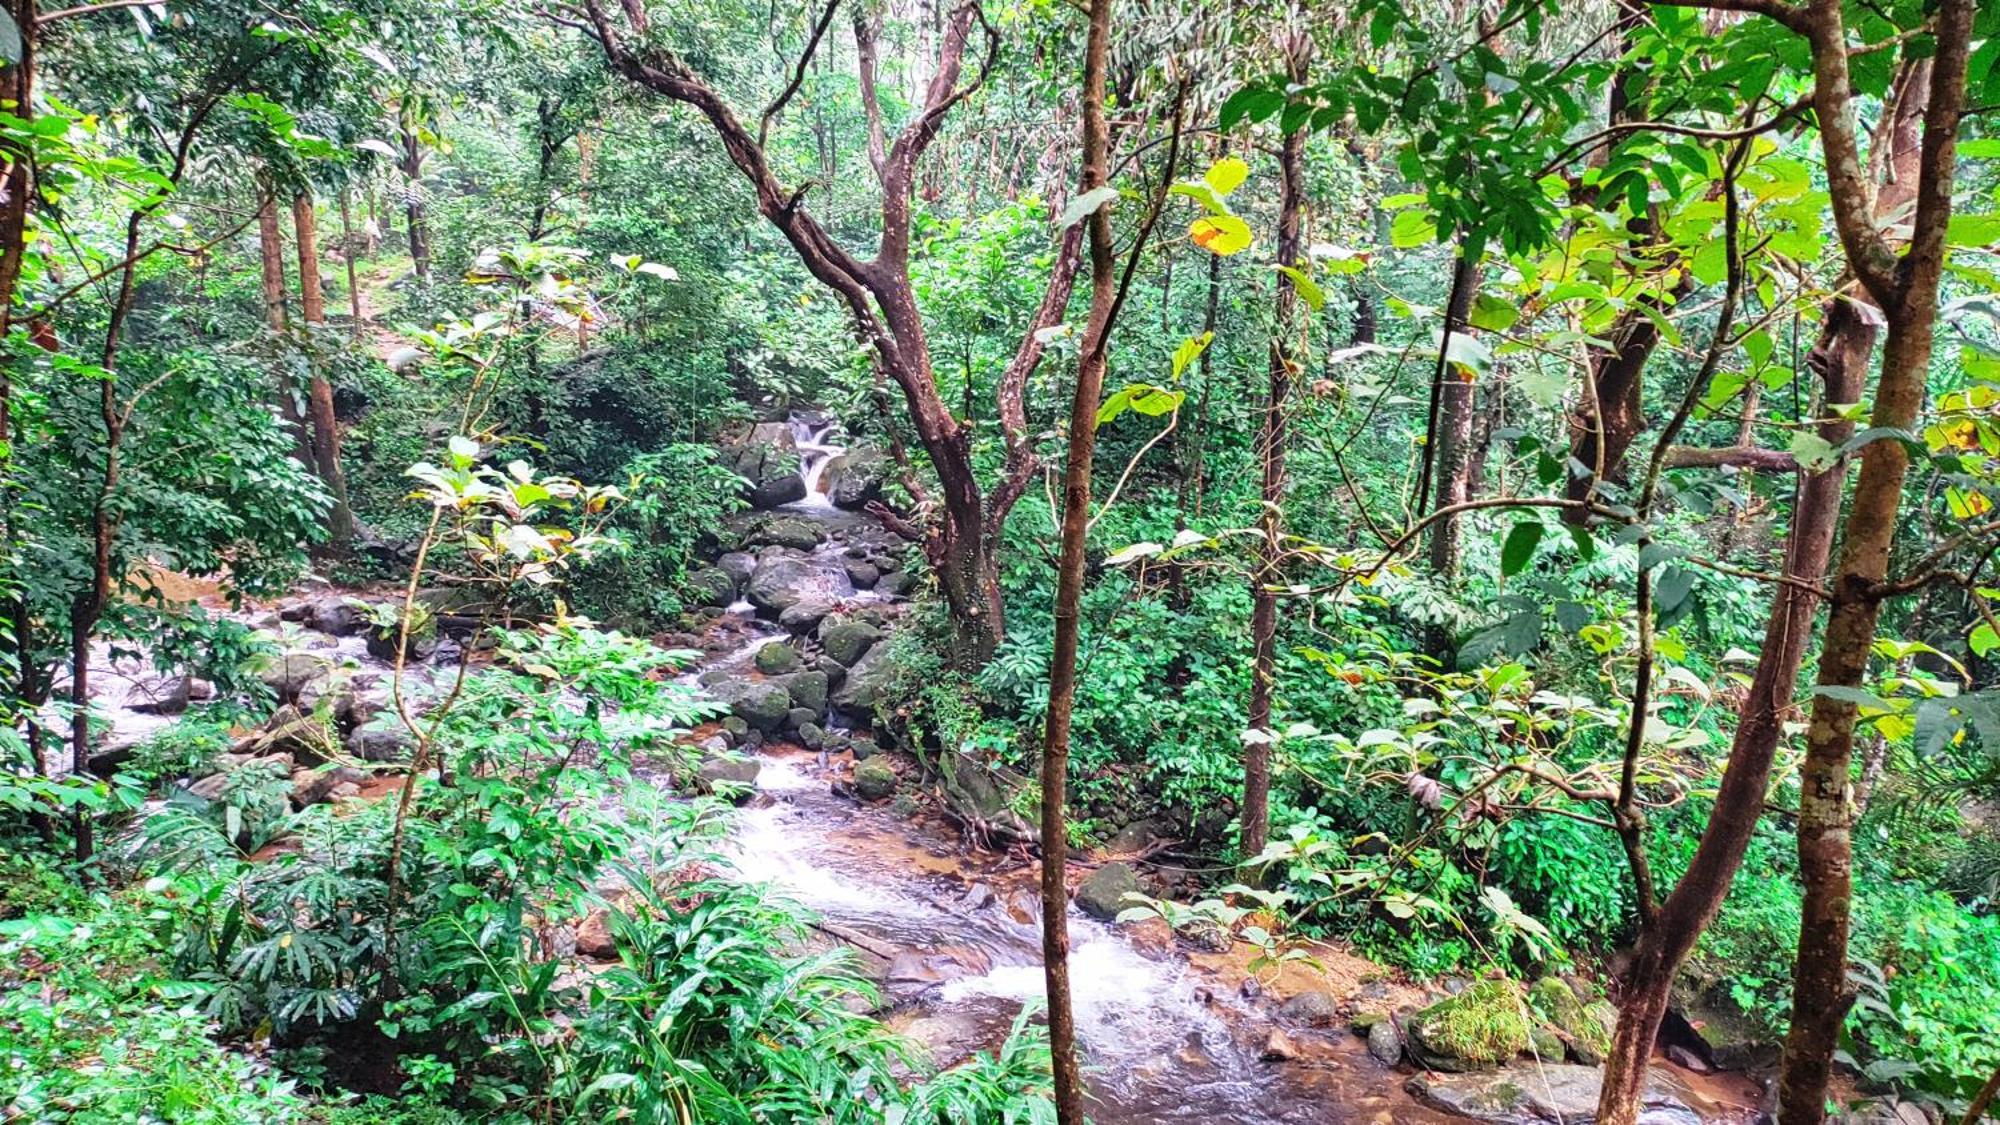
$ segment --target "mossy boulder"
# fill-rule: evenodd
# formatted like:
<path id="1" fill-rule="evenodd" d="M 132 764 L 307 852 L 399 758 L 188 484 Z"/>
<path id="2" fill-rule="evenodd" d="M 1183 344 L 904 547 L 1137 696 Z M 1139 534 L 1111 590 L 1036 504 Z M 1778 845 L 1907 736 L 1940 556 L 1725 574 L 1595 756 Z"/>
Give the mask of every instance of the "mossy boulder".
<path id="1" fill-rule="evenodd" d="M 881 631 L 866 621 L 856 620 L 828 621 L 820 627 L 819 638 L 824 655 L 841 666 L 852 668 L 874 643 L 882 637 Z"/>
<path id="2" fill-rule="evenodd" d="M 731 712 L 757 730 L 769 733 L 781 729 L 792 707 L 791 694 L 779 683 L 750 684 L 731 704 Z"/>
<path id="3" fill-rule="evenodd" d="M 709 567 L 695 570 L 688 574 L 686 582 L 691 598 L 696 604 L 721 608 L 732 604 L 735 599 L 738 586 L 737 580 L 719 568 Z"/>
<path id="4" fill-rule="evenodd" d="M 1528 991 L 1529 1004 L 1536 1015 L 1558 1035 L 1576 1061 L 1588 1065 L 1599 1065 L 1610 1050 L 1611 1039 L 1617 1016 L 1616 1009 L 1592 990 L 1577 987 L 1556 976 L 1545 976 L 1536 981 Z"/>
<path id="5" fill-rule="evenodd" d="M 795 707 L 806 709 L 813 712 L 811 721 L 817 721 L 825 716 L 829 697 L 829 685 L 826 673 L 815 670 L 793 672 L 779 680 L 788 692 Z"/>
<path id="6" fill-rule="evenodd" d="M 854 770 L 854 781 L 856 793 L 862 798 L 868 800 L 879 800 L 890 796 L 896 789 L 898 778 L 894 769 L 884 758 L 876 757 L 857 763 Z"/>
<path id="7" fill-rule="evenodd" d="M 782 642 L 773 642 L 757 650 L 754 659 L 757 670 L 767 675 L 781 675 L 797 671 L 802 665 L 802 661 L 797 650 L 790 645 Z"/>
<path id="8" fill-rule="evenodd" d="M 1114 921 L 1119 913 L 1134 904 L 1126 900 L 1126 894 L 1138 893 L 1141 889 L 1136 873 L 1129 865 L 1122 862 L 1111 862 L 1103 865 L 1080 884 L 1074 896 L 1076 906 L 1086 914 L 1103 921 Z"/>
<path id="9" fill-rule="evenodd" d="M 1426 1069 L 1454 1073 L 1497 1066 L 1529 1047 L 1532 1028 L 1527 1011 L 1526 998 L 1520 984 L 1504 979 L 1485 979 L 1418 1012 L 1408 1023 L 1408 1045 L 1413 1058 Z"/>

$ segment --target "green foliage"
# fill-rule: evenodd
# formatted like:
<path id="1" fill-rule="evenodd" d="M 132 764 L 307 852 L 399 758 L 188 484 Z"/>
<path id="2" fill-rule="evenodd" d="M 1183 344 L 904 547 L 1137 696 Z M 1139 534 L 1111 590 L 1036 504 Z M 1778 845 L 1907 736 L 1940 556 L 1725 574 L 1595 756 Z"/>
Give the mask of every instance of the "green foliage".
<path id="1" fill-rule="evenodd" d="M 1415 1019 L 1424 1042 L 1458 1057 L 1478 1063 L 1501 1063 L 1528 1047 L 1531 1026 L 1526 997 L 1520 984 L 1504 978 L 1486 978 L 1468 985 L 1463 991 L 1426 1009 Z"/>
<path id="2" fill-rule="evenodd" d="M 704 445 L 678 444 L 632 459 L 621 471 L 623 500 L 603 529 L 620 546 L 578 567 L 565 592 L 581 611 L 605 620 L 631 623 L 634 628 L 658 627 L 674 620 L 686 607 L 683 590 L 700 546 L 720 540 L 722 517 L 743 507 L 734 473 L 718 462 L 714 448 Z"/>
<path id="3" fill-rule="evenodd" d="M 122 772 L 152 787 L 177 779 L 200 775 L 218 756 L 232 749 L 233 739 L 227 725 L 201 717 L 187 717 L 149 735 L 135 747 Z"/>

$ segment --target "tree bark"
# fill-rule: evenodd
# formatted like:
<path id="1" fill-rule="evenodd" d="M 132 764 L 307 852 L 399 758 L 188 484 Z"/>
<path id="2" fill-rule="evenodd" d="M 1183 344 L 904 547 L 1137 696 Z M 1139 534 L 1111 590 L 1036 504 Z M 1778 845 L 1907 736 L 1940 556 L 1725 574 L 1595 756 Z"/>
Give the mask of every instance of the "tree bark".
<path id="1" fill-rule="evenodd" d="M 339 196 L 339 211 L 341 222 L 342 248 L 342 258 L 345 268 L 351 324 L 351 336 L 358 343 L 362 337 L 363 321 L 361 298 L 358 286 L 356 260 L 348 187 L 343 187 Z"/>
<path id="2" fill-rule="evenodd" d="M 1283 583 L 1283 506 L 1286 489 L 1287 408 L 1291 385 L 1300 365 L 1298 339 L 1301 327 L 1296 286 L 1288 275 L 1280 274 L 1276 282 L 1275 315 L 1269 350 L 1267 394 L 1258 435 L 1261 510 L 1257 560 L 1252 576 L 1252 671 L 1244 740 L 1244 786 L 1239 835 L 1243 859 L 1251 860 L 1263 852 L 1268 838 L 1272 748 L 1276 738 L 1272 718 L 1275 683 L 1277 602 Z M 1286 135 L 1279 153 L 1280 189 L 1276 262 L 1304 270 L 1301 224 L 1304 186 L 1304 129 Z M 1287 53 L 1291 83 L 1305 81 L 1308 42 L 1303 32 L 1295 32 Z"/>
<path id="3" fill-rule="evenodd" d="M 1831 607 L 1802 762 L 1798 849 L 1804 891 L 1799 949 L 1794 971 L 1793 1008 L 1779 1084 L 1781 1125 L 1817 1125 L 1824 1120 L 1827 1084 L 1840 1031 L 1854 998 L 1847 979 L 1854 811 L 1851 773 L 1858 707 L 1851 697 L 1865 682 L 1883 600 L 1874 588 L 1886 578 L 1910 455 L 1901 441 L 1883 440 L 1864 445 L 1838 571 L 1831 584 Z M 1975 5 L 1972 0 L 1946 0 L 1940 5 L 1919 143 L 1910 244 L 1887 278 L 1872 279 L 1860 262 L 1880 254 L 1896 257 L 1876 229 L 1882 201 L 1842 187 L 1856 159 L 1850 118 L 1826 121 L 1824 103 L 1847 105 L 1847 46 L 1839 0 L 1813 0 L 1807 34 L 1814 53 L 1815 85 L 1837 224 L 1857 273 L 1882 305 L 1888 327 L 1870 426 L 1890 430 L 1912 430 L 1921 411 L 1932 354 Z"/>
<path id="4" fill-rule="evenodd" d="M 935 384 L 931 351 L 909 273 L 913 187 L 918 164 L 950 112 L 981 83 L 997 56 L 999 40 L 975 0 L 961 0 L 942 21 L 937 52 L 915 115 L 879 154 L 881 239 L 875 257 L 861 260 L 841 246 L 804 206 L 805 187 L 788 190 L 778 181 L 763 147 L 713 88 L 675 56 L 626 43 L 601 0 L 583 0 L 592 33 L 612 69 L 642 88 L 696 109 L 710 126 L 731 162 L 755 192 L 759 212 L 782 234 L 811 274 L 838 295 L 849 311 L 855 336 L 902 393 L 911 424 L 940 481 L 935 538 L 926 550 L 954 624 L 956 662 L 965 668 L 985 663 L 1005 634 L 998 582 L 997 533 L 1018 493 L 983 494 L 974 470 L 970 433 L 952 414 Z M 1065 301 L 1046 300 L 1021 340 L 1009 369 L 1023 371 L 1021 379 L 1002 378 L 1002 394 L 1019 395 L 1045 348 L 1039 331 L 1059 322 L 1077 260 L 1076 241 L 1065 237 L 1050 282 Z M 856 24 L 864 106 L 874 122 L 881 112 L 874 98 L 872 31 L 865 22 Z M 975 20 L 988 37 L 978 75 L 961 85 L 966 50 Z M 1010 443 L 1003 480 L 1015 478 L 1022 459 L 1034 458 L 1032 442 Z M 1003 428 L 1013 406 L 1001 403 Z"/>
<path id="5" fill-rule="evenodd" d="M 328 546 L 334 554 L 344 554 L 351 544 L 355 530 L 339 450 L 339 435 L 331 387 L 313 351 L 318 342 L 307 340 L 310 368 L 308 403 L 314 466 L 332 501 L 328 517 Z M 298 253 L 302 316 L 306 325 L 313 328 L 325 327 L 325 304 L 320 273 L 313 196 L 304 190 L 293 197 L 293 211 L 296 247 Z"/>
<path id="6" fill-rule="evenodd" d="M 266 324 L 281 337 L 289 328 L 283 239 L 273 185 L 266 179 L 259 187 L 263 193 L 257 216 L 262 297 Z M 300 406 L 300 397 L 290 378 L 281 371 L 277 375 L 274 393 L 279 415 L 294 437 L 294 458 L 310 469 L 316 466 L 308 420 Z"/>
<path id="7" fill-rule="evenodd" d="M 1095 435 L 1118 283 L 1108 207 L 1100 206 L 1087 217 L 1092 296 L 1071 404 L 1050 675 L 1050 692 L 1041 765 L 1041 878 L 1043 949 L 1057 1119 L 1064 1125 L 1084 1125 L 1082 1083 L 1076 1051 L 1074 1018 L 1068 967 L 1066 788 L 1080 630 L 1080 601 L 1084 582 Z M 1090 0 L 1082 99 L 1083 165 L 1079 192 L 1087 194 L 1109 181 L 1108 127 L 1105 115 L 1111 0 Z"/>
<path id="8" fill-rule="evenodd" d="M 431 260 L 426 209 L 422 196 L 421 179 L 424 156 L 414 122 L 409 118 L 406 106 L 402 130 L 403 157 L 400 168 L 406 180 L 404 192 L 409 251 L 414 272 L 420 283 L 428 284 L 431 278 Z"/>
<path id="9" fill-rule="evenodd" d="M 1764 807 L 1774 753 L 1794 697 L 1819 598 L 1813 592 L 1826 574 L 1839 518 L 1847 468 L 1844 460 L 1819 472 L 1799 472 L 1783 571 L 1786 580 L 1775 588 L 1773 609 L 1712 810 L 1690 866 L 1642 933 L 1622 989 L 1619 1021 L 1605 1069 L 1598 1119 L 1605 1125 L 1634 1125 L 1651 1052 L 1677 971 L 1723 903 Z M 1820 439 L 1838 448 L 1856 429 L 1829 408 L 1861 401 L 1880 319 L 1866 290 L 1828 303 L 1821 335 L 1807 360 L 1823 382 L 1823 410 L 1815 430 Z M 1892 166 L 1889 183 L 1915 184 L 1918 173 L 1912 160 Z M 1876 202 L 1878 216 L 1887 216 L 1909 200 L 1887 190 Z"/>

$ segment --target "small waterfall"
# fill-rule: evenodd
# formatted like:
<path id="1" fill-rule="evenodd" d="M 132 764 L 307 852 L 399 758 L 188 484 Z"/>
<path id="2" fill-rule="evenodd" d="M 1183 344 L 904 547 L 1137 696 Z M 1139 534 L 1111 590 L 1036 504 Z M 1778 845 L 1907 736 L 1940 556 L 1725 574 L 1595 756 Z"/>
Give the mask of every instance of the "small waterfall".
<path id="1" fill-rule="evenodd" d="M 846 454 L 846 446 L 835 443 L 841 427 L 838 420 L 822 414 L 795 413 L 787 420 L 800 461 L 799 474 L 805 485 L 805 497 L 791 506 L 809 509 L 830 509 L 834 507 L 829 494 L 832 482 L 826 476 L 834 460 Z"/>

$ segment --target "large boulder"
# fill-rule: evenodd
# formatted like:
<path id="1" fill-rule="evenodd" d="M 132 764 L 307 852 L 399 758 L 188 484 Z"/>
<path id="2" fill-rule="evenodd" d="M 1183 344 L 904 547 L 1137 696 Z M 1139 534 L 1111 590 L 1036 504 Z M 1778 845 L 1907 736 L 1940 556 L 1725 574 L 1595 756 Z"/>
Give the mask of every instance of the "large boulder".
<path id="1" fill-rule="evenodd" d="M 808 518 L 797 516 L 772 516 L 759 518 L 746 534 L 744 542 L 748 546 L 776 546 L 802 551 L 810 551 L 825 541 L 826 532 L 822 524 Z"/>
<path id="2" fill-rule="evenodd" d="M 1520 986 L 1509 980 L 1493 978 L 1475 982 L 1456 995 L 1440 1000 L 1414 1015 L 1408 1022 L 1408 1045 L 1413 1058 L 1426 1069 L 1455 1073 L 1494 1068 L 1530 1047 L 1532 1026 L 1525 1011 L 1525 997 Z"/>
<path id="3" fill-rule="evenodd" d="M 333 660 L 320 654 L 303 652 L 287 652 L 261 667 L 258 676 L 276 695 L 280 703 L 289 703 L 297 700 L 301 691 L 311 682 L 326 677 L 333 669 Z"/>
<path id="4" fill-rule="evenodd" d="M 805 498 L 805 482 L 798 472 L 799 460 L 794 440 L 788 427 L 778 422 L 754 426 L 742 442 L 726 451 L 726 462 L 745 482 L 745 496 L 753 507 L 766 510 Z"/>
<path id="5" fill-rule="evenodd" d="M 839 457 L 828 470 L 835 475 L 829 497 L 835 506 L 848 510 L 858 510 L 881 497 L 889 466 L 888 460 L 881 451 L 870 446 L 855 446 Z"/>
<path id="6" fill-rule="evenodd" d="M 782 642 L 774 641 L 757 650 L 754 656 L 754 664 L 759 672 L 774 676 L 795 672 L 803 666 L 797 650 L 790 645 Z"/>
<path id="7" fill-rule="evenodd" d="M 825 717 L 828 704 L 828 678 L 824 672 L 813 670 L 795 672 L 783 677 L 779 680 L 788 692 L 794 707 L 812 711 L 814 722 Z"/>
<path id="8" fill-rule="evenodd" d="M 347 752 L 352 758 L 373 763 L 401 762 L 408 759 L 414 748 L 414 740 L 409 730 L 394 713 L 390 711 L 357 727 L 347 736 L 345 744 Z"/>
<path id="9" fill-rule="evenodd" d="M 1609 1051 L 1617 1017 L 1616 1009 L 1593 992 L 1584 992 L 1557 976 L 1544 976 L 1529 988 L 1529 1004 L 1557 1035 L 1577 1062 L 1587 1065 L 1600 1065 Z"/>
<path id="10" fill-rule="evenodd" d="M 738 583 L 732 575 L 718 567 L 707 567 L 692 571 L 687 575 L 686 582 L 689 591 L 696 604 L 721 608 L 726 607 L 735 601 Z"/>
<path id="11" fill-rule="evenodd" d="M 731 713 L 741 718 L 752 728 L 768 733 L 781 730 L 793 705 L 790 694 L 782 684 L 766 682 L 747 685 L 731 701 Z"/>
<path id="12" fill-rule="evenodd" d="M 742 551 L 733 551 L 722 554 L 715 562 L 715 567 L 730 577 L 735 588 L 739 589 L 748 582 L 757 565 L 757 559 L 753 554 Z"/>
<path id="13" fill-rule="evenodd" d="M 758 610 L 775 617 L 806 598 L 820 593 L 824 582 L 823 569 L 811 560 L 791 554 L 769 554 L 760 558 L 744 592 L 746 599 Z"/>
<path id="14" fill-rule="evenodd" d="M 877 800 L 885 798 L 894 793 L 899 778 L 892 766 L 884 758 L 876 757 L 855 764 L 854 773 L 855 791 L 862 799 Z"/>
<path id="15" fill-rule="evenodd" d="M 1419 1073 L 1406 1080 L 1405 1089 L 1417 1102 L 1451 1115 L 1506 1125 L 1534 1125 L 1545 1122 L 1555 1125 L 1585 1125 L 1594 1121 L 1601 1088 L 1601 1070 L 1576 1064 L 1548 1063 L 1527 1068 L 1472 1074 Z M 1655 1067 L 1642 1094 L 1640 1125 L 1700 1125 L 1701 1118 L 1688 1107 L 1685 1086 Z"/>
<path id="16" fill-rule="evenodd" d="M 1120 912 L 1135 904 L 1124 899 L 1127 894 L 1137 893 L 1141 890 L 1136 872 L 1128 864 L 1114 861 L 1103 865 L 1080 884 L 1074 896 L 1075 903 L 1085 914 L 1103 921 L 1114 921 Z"/>
<path id="17" fill-rule="evenodd" d="M 794 634 L 804 635 L 812 633 L 833 610 L 832 602 L 818 597 L 805 597 L 779 613 L 779 624 Z"/>
<path id="18" fill-rule="evenodd" d="M 369 611 L 367 604 L 346 596 L 328 596 L 315 601 L 310 608 L 310 622 L 315 629 L 336 636 L 346 636 L 361 632 L 368 625 Z"/>
<path id="19" fill-rule="evenodd" d="M 860 620 L 842 620 L 823 623 L 818 633 L 823 655 L 844 667 L 852 668 L 881 637 L 883 632 L 871 624 Z"/>
<path id="20" fill-rule="evenodd" d="M 759 763 L 754 759 L 737 755 L 713 754 L 704 758 L 697 768 L 695 774 L 697 787 L 705 793 L 743 796 L 754 787 L 759 771 Z"/>
<path id="21" fill-rule="evenodd" d="M 852 666 L 838 690 L 833 693 L 832 702 L 836 707 L 858 717 L 870 715 L 878 705 L 889 702 L 888 696 L 897 670 L 890 658 L 890 647 L 885 645 L 873 646 Z"/>

